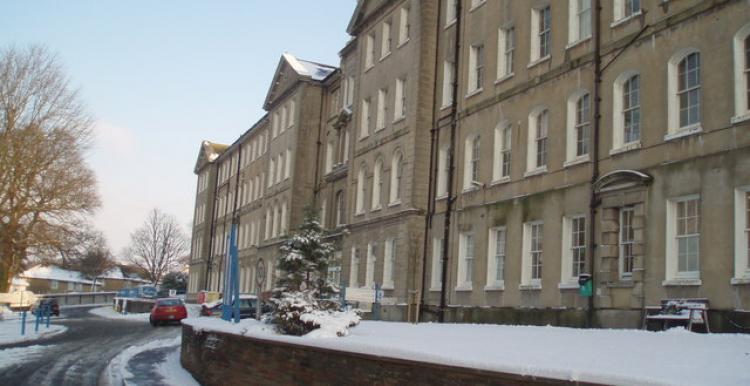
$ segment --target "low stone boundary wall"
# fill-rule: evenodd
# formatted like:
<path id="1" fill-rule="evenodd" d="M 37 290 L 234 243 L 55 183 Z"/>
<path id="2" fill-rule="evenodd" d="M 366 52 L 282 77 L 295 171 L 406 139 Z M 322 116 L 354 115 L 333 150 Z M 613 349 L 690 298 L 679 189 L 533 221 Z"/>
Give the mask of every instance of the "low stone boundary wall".
<path id="1" fill-rule="evenodd" d="M 150 312 L 154 305 L 155 300 L 151 299 L 131 298 L 123 298 L 115 297 L 112 302 L 114 310 L 121 313 L 145 313 Z"/>
<path id="2" fill-rule="evenodd" d="M 117 292 L 88 292 L 82 293 L 66 293 L 46 294 L 36 295 L 40 298 L 56 298 L 59 305 L 62 306 L 96 304 L 104 304 L 111 303 Z"/>
<path id="3" fill-rule="evenodd" d="M 525 376 L 392 358 L 299 345 L 208 331 L 195 331 L 190 325 L 183 325 L 181 364 L 204 386 L 253 385 L 450 385 L 591 385 L 584 383 Z"/>

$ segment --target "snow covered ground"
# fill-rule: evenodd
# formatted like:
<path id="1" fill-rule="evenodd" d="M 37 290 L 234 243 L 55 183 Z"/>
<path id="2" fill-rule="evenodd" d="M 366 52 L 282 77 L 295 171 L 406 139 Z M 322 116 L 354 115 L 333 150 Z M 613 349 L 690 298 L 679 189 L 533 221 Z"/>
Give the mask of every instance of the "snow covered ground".
<path id="1" fill-rule="evenodd" d="M 48 346 L 33 345 L 30 346 L 0 350 L 0 371 L 15 364 L 33 360 L 42 356 L 44 351 L 50 347 Z"/>
<path id="2" fill-rule="evenodd" d="M 183 386 L 200 386 L 198 382 L 184 369 L 181 366 L 179 360 L 179 353 L 181 341 L 181 336 L 178 336 L 173 339 L 164 339 L 149 342 L 143 345 L 131 346 L 126 349 L 110 361 L 105 371 L 105 379 L 108 385 L 126 385 L 130 383 L 127 381 L 135 376 L 127 369 L 128 362 L 137 355 L 145 351 L 157 349 L 165 347 L 174 347 L 174 350 L 167 354 L 165 361 L 159 364 L 157 368 L 157 373 L 163 377 L 162 383 L 166 385 Z"/>
<path id="3" fill-rule="evenodd" d="M 110 319 L 130 320 L 135 321 L 148 321 L 150 313 L 137 313 L 121 314 L 117 312 L 110 306 L 104 306 L 106 307 L 93 308 L 88 312 L 94 315 Z"/>
<path id="4" fill-rule="evenodd" d="M 350 335 L 344 338 L 298 337 L 277 335 L 271 326 L 249 319 L 243 320 L 236 324 L 212 318 L 190 318 L 182 321 L 198 330 L 218 331 L 279 341 L 360 353 L 527 375 L 532 375 L 567 380 L 614 384 L 662 385 L 750 385 L 750 335 L 736 334 L 698 334 L 679 329 L 664 331 L 579 329 L 556 327 L 515 326 L 425 323 L 417 325 L 405 323 L 365 321 L 350 330 Z"/>
<path id="5" fill-rule="evenodd" d="M 34 332 L 35 323 L 34 316 L 27 312 L 26 330 L 25 335 L 21 336 L 21 318 L 20 313 L 6 313 L 2 314 L 5 320 L 0 320 L 0 345 L 29 341 L 45 338 L 62 333 L 67 330 L 66 326 L 51 324 L 48 329 L 44 323 L 40 323 L 38 332 Z M 53 317 L 52 322 L 55 322 Z M 0 364 L 3 362 L 0 359 Z"/>

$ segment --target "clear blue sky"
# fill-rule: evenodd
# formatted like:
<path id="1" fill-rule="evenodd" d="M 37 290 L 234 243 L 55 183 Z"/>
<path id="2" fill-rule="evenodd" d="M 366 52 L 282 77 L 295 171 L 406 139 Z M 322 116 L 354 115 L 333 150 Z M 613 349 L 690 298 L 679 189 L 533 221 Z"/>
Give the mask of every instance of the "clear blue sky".
<path id="1" fill-rule="evenodd" d="M 355 5 L 356 0 L 290 1 L 43 1 L 17 0 L 0 3 L 0 46 L 42 44 L 58 54 L 74 86 L 79 89 L 97 123 L 95 128 L 96 144 L 87 157 L 97 176 L 103 204 L 94 222 L 104 232 L 114 252 L 118 253 L 129 241 L 129 234 L 142 223 L 151 208 L 157 207 L 176 216 L 185 228 L 192 222 L 196 176 L 192 173 L 200 143 L 204 139 L 229 144 L 263 115 L 262 104 L 281 54 L 286 51 L 301 58 L 338 66 L 338 52 L 348 39 L 345 29 Z"/>

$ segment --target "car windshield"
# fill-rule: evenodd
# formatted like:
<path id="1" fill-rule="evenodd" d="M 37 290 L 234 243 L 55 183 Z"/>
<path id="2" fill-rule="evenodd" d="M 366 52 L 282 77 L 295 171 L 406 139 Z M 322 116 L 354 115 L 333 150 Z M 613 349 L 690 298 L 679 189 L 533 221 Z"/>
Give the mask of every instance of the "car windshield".
<path id="1" fill-rule="evenodd" d="M 166 299 L 164 300 L 159 300 L 158 303 L 159 306 L 177 306 L 182 304 L 180 299 Z"/>
<path id="2" fill-rule="evenodd" d="M 239 304 L 241 308 L 254 308 L 255 306 L 255 299 L 240 299 L 240 300 Z"/>

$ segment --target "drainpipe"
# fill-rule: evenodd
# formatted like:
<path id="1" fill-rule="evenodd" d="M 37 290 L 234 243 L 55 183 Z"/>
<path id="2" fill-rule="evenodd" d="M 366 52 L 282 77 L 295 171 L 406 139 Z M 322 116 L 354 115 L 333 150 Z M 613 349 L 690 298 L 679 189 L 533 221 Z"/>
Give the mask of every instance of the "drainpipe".
<path id="1" fill-rule="evenodd" d="M 208 166 L 216 169 L 215 177 L 214 190 L 212 198 L 212 206 L 211 221 L 209 243 L 209 251 L 207 263 L 206 267 L 205 280 L 205 290 L 209 290 L 211 282 L 211 275 L 213 260 L 213 242 L 215 234 L 216 228 L 216 217 L 217 205 L 215 205 L 216 198 L 218 191 L 218 164 L 214 163 L 214 164 Z"/>
<path id="2" fill-rule="evenodd" d="M 590 269 L 592 285 L 592 293 L 588 300 L 587 319 L 587 327 L 593 327 L 595 312 L 596 282 L 597 282 L 596 265 L 596 216 L 598 204 L 598 198 L 595 189 L 595 184 L 599 177 L 599 148 L 600 126 L 601 116 L 600 112 L 601 98 L 600 93 L 602 77 L 601 62 L 601 38 L 600 40 L 601 30 L 600 26 L 601 18 L 601 7 L 600 0 L 594 0 L 594 13 L 593 17 L 594 27 L 593 33 L 594 43 L 594 65 L 593 112 L 593 136 L 591 188 L 590 194 L 589 215 L 590 220 L 589 233 L 589 243 Z"/>
<path id="3" fill-rule="evenodd" d="M 320 91 L 320 102 L 319 117 L 318 121 L 319 125 L 318 129 L 316 145 L 315 167 L 314 169 L 313 192 L 313 206 L 318 196 L 320 187 L 319 180 L 320 157 L 321 139 L 321 133 L 323 129 L 324 111 L 324 101 L 325 97 L 324 90 L 323 86 L 321 84 Z M 325 212 L 321 215 L 325 216 Z M 299 130 L 298 135 L 299 137 Z"/>
<path id="4" fill-rule="evenodd" d="M 416 313 L 416 318 L 415 322 L 419 323 L 422 305 L 425 304 L 426 280 L 426 267 L 428 259 L 427 251 L 429 244 L 428 236 L 435 210 L 435 195 L 436 185 L 435 176 L 437 172 L 437 151 L 439 140 L 439 132 L 436 119 L 438 110 L 433 107 L 432 114 L 432 122 L 433 126 L 430 131 L 430 161 L 428 182 L 427 203 L 427 214 L 425 218 L 425 222 L 423 246 L 423 250 L 420 297 Z M 442 2 L 438 2 L 436 28 L 436 32 L 435 36 L 437 40 L 441 30 L 440 16 L 441 17 Z M 434 65 L 434 73 L 436 77 L 439 70 L 439 59 L 436 53 Z M 434 107 L 437 100 L 437 87 L 433 84 L 433 94 L 432 101 Z"/>
<path id="5" fill-rule="evenodd" d="M 444 217 L 444 225 L 442 245 L 442 263 L 441 286 L 440 304 L 439 313 L 439 322 L 443 323 L 445 320 L 445 313 L 447 306 L 447 275 L 449 263 L 449 249 L 450 245 L 449 240 L 450 234 L 451 214 L 455 197 L 453 182 L 455 166 L 454 160 L 457 125 L 458 75 L 461 73 L 459 69 L 461 28 L 462 16 L 462 0 L 456 0 L 456 33 L 454 47 L 454 67 L 452 83 L 452 99 L 450 117 L 450 145 L 448 155 L 448 196 L 446 202 L 446 209 Z"/>

